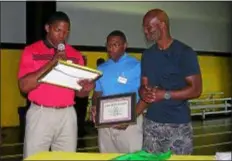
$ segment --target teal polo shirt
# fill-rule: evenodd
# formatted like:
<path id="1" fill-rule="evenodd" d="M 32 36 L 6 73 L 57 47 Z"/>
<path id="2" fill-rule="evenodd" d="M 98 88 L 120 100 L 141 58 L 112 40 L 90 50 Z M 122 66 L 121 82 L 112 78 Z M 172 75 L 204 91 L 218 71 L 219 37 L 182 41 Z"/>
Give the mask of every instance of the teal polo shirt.
<path id="1" fill-rule="evenodd" d="M 96 81 L 96 86 L 95 91 L 98 92 L 102 92 L 103 96 L 106 96 L 125 93 L 136 92 L 137 96 L 137 102 L 139 99 L 138 90 L 140 86 L 140 82 L 141 70 L 140 61 L 139 61 L 135 58 L 130 56 L 126 53 L 116 62 L 115 62 L 111 59 L 107 60 L 105 63 L 101 64 L 98 68 L 103 74 L 101 78 Z M 119 77 L 125 78 L 127 81 L 123 83 L 119 81 Z"/>

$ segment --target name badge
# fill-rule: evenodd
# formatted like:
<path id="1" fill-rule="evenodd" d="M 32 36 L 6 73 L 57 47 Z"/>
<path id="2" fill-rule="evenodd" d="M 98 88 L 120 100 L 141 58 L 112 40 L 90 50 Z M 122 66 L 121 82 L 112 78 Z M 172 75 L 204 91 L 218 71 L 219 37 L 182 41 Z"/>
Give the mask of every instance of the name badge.
<path id="1" fill-rule="evenodd" d="M 124 84 L 128 83 L 127 82 L 127 78 L 120 76 L 118 78 L 118 82 Z"/>

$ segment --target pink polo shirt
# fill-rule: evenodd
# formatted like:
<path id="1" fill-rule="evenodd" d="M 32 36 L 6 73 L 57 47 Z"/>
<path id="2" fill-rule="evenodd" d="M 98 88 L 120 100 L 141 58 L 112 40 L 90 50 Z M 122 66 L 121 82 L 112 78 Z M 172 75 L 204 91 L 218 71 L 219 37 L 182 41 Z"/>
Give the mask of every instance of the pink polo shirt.
<path id="1" fill-rule="evenodd" d="M 66 106 L 73 105 L 74 103 L 75 91 L 73 90 L 45 83 L 41 83 L 38 87 L 28 93 L 28 99 L 33 102 L 46 106 L 50 107 L 55 106 Z M 27 74 L 38 70 L 39 69 L 51 60 L 55 52 L 54 48 L 52 48 L 45 44 L 43 40 L 40 40 L 31 45 L 27 46 L 24 50 L 22 54 L 19 68 L 18 77 L 19 78 L 20 78 Z M 72 62 L 77 64 L 84 65 L 83 57 L 82 57 L 81 53 L 69 45 L 67 43 L 65 46 L 66 55 L 68 60 L 74 61 Z"/>

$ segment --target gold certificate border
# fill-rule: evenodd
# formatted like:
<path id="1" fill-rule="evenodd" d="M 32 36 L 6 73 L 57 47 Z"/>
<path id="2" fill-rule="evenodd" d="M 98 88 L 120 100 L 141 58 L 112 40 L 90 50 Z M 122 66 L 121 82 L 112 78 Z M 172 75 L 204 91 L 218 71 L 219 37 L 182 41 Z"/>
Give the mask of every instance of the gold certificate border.
<path id="1" fill-rule="evenodd" d="M 93 81 L 95 81 L 101 77 L 102 76 L 102 72 L 98 70 L 97 70 L 87 67 L 72 63 L 66 62 L 68 61 L 60 60 L 58 62 L 43 74 L 40 76 L 38 80 L 40 81 L 38 82 L 47 83 L 53 85 L 59 86 L 65 88 L 76 90 L 77 90 L 77 89 L 62 85 L 46 81 L 42 81 L 43 78 L 50 72 L 59 64 L 61 64 L 75 68 L 81 69 L 86 71 L 94 73 L 98 75 Z"/>
<path id="2" fill-rule="evenodd" d="M 58 63 L 68 66 L 75 68 L 81 69 L 87 71 L 98 74 L 98 75 L 102 75 L 102 72 L 98 70 L 93 69 L 85 66 L 82 66 L 77 64 L 66 62 L 68 61 L 59 60 Z"/>

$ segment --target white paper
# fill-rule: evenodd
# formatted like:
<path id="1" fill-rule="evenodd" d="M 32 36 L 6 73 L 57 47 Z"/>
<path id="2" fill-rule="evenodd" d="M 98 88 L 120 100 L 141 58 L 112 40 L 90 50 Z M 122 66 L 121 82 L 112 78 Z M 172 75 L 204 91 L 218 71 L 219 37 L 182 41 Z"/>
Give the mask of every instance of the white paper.
<path id="1" fill-rule="evenodd" d="M 228 160 L 228 161 L 232 159 L 231 154 L 232 156 L 232 152 L 217 152 L 215 158 L 217 161 L 224 160 Z"/>
<path id="2" fill-rule="evenodd" d="M 40 80 L 40 82 L 42 82 L 49 83 L 66 87 L 77 90 L 79 90 L 82 88 L 78 83 L 79 80 L 88 79 L 92 80 L 97 78 L 100 75 L 97 73 L 95 73 L 87 71 L 82 69 L 76 68 L 59 63 L 47 74 L 47 75 Z"/>
<path id="3" fill-rule="evenodd" d="M 103 119 L 104 121 L 117 119 L 128 118 L 129 111 L 127 110 L 129 110 L 128 106 L 129 106 L 128 102 L 129 104 L 128 100 L 121 100 L 123 101 L 113 103 L 111 102 L 104 103 L 103 110 L 104 110 L 103 115 Z"/>

